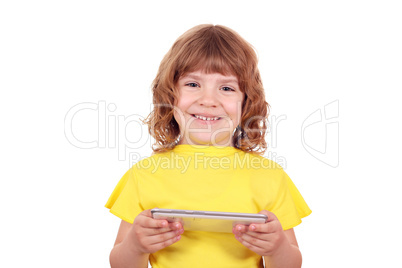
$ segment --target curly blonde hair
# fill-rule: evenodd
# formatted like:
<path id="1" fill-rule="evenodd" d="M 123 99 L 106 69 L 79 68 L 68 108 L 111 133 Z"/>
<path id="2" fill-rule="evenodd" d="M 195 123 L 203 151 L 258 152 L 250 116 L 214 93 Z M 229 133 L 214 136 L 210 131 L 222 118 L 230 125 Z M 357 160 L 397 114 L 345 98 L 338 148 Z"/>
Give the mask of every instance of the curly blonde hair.
<path id="1" fill-rule="evenodd" d="M 152 150 L 156 153 L 164 152 L 172 149 L 176 146 L 180 133 L 179 126 L 174 117 L 174 107 L 178 99 L 178 92 L 176 85 L 180 77 L 190 72 L 201 70 L 207 73 L 220 73 L 224 75 L 230 74 L 237 77 L 240 89 L 244 94 L 240 124 L 236 129 L 233 136 L 233 145 L 237 148 L 247 152 L 264 153 L 268 146 L 265 139 L 268 123 L 269 105 L 266 101 L 260 74 L 257 66 L 258 62 L 257 56 L 252 46 L 237 33 L 227 27 L 219 25 L 204 24 L 191 28 L 178 38 L 161 62 L 157 75 L 152 84 L 153 101 L 154 109 L 144 121 L 148 126 L 150 135 L 156 140 Z"/>

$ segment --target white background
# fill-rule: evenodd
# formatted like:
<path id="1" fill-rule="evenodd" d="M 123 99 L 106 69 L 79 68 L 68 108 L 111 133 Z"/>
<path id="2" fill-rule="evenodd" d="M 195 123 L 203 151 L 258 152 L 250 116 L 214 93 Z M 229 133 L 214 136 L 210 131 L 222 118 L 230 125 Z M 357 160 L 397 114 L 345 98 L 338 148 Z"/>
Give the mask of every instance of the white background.
<path id="1" fill-rule="evenodd" d="M 201 23 L 223 24 L 234 29 L 256 48 L 260 61 L 260 68 L 272 116 L 287 118 L 276 125 L 276 145 L 269 149 L 286 160 L 286 170 L 314 212 L 295 229 L 304 260 L 303 267 L 311 268 L 350 267 L 396 267 L 400 265 L 400 206 L 402 202 L 399 191 L 401 138 L 399 93 L 402 89 L 401 16 L 402 11 L 398 1 L 252 1 L 248 4 L 243 1 L 153 1 L 138 3 L 131 1 L 2 1 L 0 7 L 1 169 L 0 198 L 2 209 L 0 235 L 1 250 L 0 267 L 109 267 L 108 256 L 113 245 L 120 220 L 103 207 L 115 185 L 131 164 L 127 156 L 145 157 L 151 153 L 150 146 L 145 127 L 135 122 L 149 114 L 151 101 L 150 86 L 162 58 L 177 37 L 189 28 Z M 91 149 L 77 148 L 65 135 L 65 118 L 71 108 L 80 103 L 105 104 L 117 109 L 106 112 L 111 121 L 130 117 L 130 123 L 115 131 L 117 137 L 105 136 L 112 141 Z M 112 133 L 115 128 L 104 120 L 105 127 L 98 131 L 98 111 L 86 110 L 75 115 L 71 128 L 76 138 L 87 142 L 97 140 L 106 129 Z M 338 100 L 339 112 L 326 136 L 324 121 L 311 127 L 302 142 L 302 124 L 314 111 Z M 302 143 L 318 149 L 338 147 L 325 152 L 335 165 L 331 166 L 312 156 Z M 124 144 L 127 140 L 140 146 L 136 149 L 113 148 L 113 142 Z M 339 125 L 339 133 L 332 127 Z"/>

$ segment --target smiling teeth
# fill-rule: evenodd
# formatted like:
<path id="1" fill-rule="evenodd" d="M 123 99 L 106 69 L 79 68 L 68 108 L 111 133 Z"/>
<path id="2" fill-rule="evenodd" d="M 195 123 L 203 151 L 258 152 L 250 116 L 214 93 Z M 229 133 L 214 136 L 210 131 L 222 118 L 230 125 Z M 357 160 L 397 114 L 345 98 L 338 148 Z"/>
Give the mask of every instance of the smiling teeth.
<path id="1" fill-rule="evenodd" d="M 202 116 L 194 115 L 197 119 L 199 119 L 207 121 L 214 121 L 219 119 L 219 117 L 215 117 L 211 118 Z"/>

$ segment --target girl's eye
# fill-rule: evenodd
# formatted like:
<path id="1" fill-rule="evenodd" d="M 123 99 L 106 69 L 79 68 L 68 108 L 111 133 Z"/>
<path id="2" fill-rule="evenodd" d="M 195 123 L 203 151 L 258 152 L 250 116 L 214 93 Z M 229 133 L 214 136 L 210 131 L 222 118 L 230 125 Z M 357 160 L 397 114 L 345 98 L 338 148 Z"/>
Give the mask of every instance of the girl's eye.
<path id="1" fill-rule="evenodd" d="M 235 91 L 235 90 L 229 87 L 222 87 L 222 90 L 225 91 Z"/>
<path id="2" fill-rule="evenodd" d="M 198 87 L 198 84 L 193 82 L 189 83 L 187 83 L 186 86 L 193 87 Z"/>

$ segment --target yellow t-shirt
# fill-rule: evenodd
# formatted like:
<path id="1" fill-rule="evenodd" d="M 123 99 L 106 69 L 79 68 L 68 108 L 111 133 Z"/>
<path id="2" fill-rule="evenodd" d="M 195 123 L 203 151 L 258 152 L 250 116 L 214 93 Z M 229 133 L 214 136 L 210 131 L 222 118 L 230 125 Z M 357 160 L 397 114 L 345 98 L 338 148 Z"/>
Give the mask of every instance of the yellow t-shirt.
<path id="1" fill-rule="evenodd" d="M 137 215 L 144 210 L 155 208 L 219 211 L 249 213 L 257 213 L 264 209 L 273 212 L 278 218 L 284 230 L 290 229 L 301 223 L 301 218 L 308 216 L 311 212 L 300 193 L 283 169 L 275 162 L 258 155 L 244 152 L 233 147 L 220 147 L 193 145 L 177 145 L 174 149 L 168 152 L 156 154 L 138 162 L 126 172 L 117 185 L 110 197 L 106 205 L 110 212 L 127 222 L 132 223 Z M 233 234 L 195 231 L 185 231 L 180 241 L 164 249 L 150 255 L 150 262 L 153 268 L 208 267 L 228 267 L 232 268 L 243 267 L 262 267 L 262 257 L 248 249 L 236 240 Z"/>

